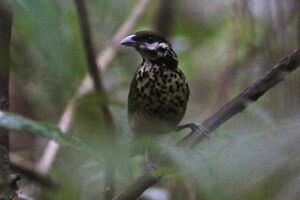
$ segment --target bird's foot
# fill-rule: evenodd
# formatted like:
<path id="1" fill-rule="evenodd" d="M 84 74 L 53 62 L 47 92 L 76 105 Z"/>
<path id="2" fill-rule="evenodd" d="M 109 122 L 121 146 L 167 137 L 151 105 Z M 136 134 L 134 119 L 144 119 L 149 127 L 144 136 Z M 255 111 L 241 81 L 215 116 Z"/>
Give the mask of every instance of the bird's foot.
<path id="1" fill-rule="evenodd" d="M 205 138 L 209 139 L 209 130 L 201 124 L 199 123 L 189 123 L 187 124 L 186 124 L 178 126 L 176 130 L 177 132 L 182 130 L 183 129 L 189 128 L 193 131 L 192 132 L 200 133 L 198 134 L 202 134 L 206 137 Z"/>
<path id="2" fill-rule="evenodd" d="M 154 172 L 158 167 L 158 165 L 150 159 L 150 157 L 148 153 L 148 151 L 149 150 L 145 149 L 145 169 L 150 173 Z"/>
<path id="3" fill-rule="evenodd" d="M 154 163 L 152 162 L 148 162 L 146 165 L 146 170 L 150 173 L 154 172 L 157 168 L 158 170 L 158 166 Z"/>

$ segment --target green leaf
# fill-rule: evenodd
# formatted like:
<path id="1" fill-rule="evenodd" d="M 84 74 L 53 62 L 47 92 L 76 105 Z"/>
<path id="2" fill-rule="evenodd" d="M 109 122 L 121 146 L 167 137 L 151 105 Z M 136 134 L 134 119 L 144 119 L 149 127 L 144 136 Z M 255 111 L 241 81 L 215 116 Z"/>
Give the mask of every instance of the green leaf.
<path id="1" fill-rule="evenodd" d="M 62 145 L 72 146 L 73 147 L 81 149 L 87 149 L 87 146 L 79 140 L 75 138 L 71 137 L 64 133 L 55 125 L 47 123 L 34 121 L 26 118 L 19 115 L 7 112 L 0 111 L 0 127 L 2 127 L 19 131 L 28 131 L 49 139 L 53 139 L 54 140 Z"/>

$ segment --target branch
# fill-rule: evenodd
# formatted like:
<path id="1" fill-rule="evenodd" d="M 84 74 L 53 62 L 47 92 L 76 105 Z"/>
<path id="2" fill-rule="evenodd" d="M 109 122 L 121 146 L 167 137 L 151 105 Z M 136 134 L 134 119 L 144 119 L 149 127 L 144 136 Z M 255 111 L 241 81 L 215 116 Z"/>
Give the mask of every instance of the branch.
<path id="1" fill-rule="evenodd" d="M 110 45 L 99 54 L 97 58 L 97 64 L 100 70 L 105 70 L 111 61 L 112 59 L 116 54 L 120 47 L 120 41 L 125 37 L 129 35 L 134 27 L 142 16 L 145 11 L 151 0 L 140 0 L 139 4 L 135 7 L 131 15 L 125 23 L 121 26 L 117 32 L 113 37 L 113 38 L 109 43 Z"/>
<path id="2" fill-rule="evenodd" d="M 96 91 L 103 91 L 103 85 L 102 81 L 100 77 L 100 70 L 98 73 L 97 65 L 95 61 L 96 60 L 94 47 L 92 43 L 91 33 L 86 6 L 84 1 L 80 0 L 74 0 L 74 3 L 76 7 L 80 23 L 81 35 L 83 40 L 83 44 L 87 61 L 89 73 L 92 78 Z"/>
<path id="3" fill-rule="evenodd" d="M 283 80 L 286 75 L 294 70 L 299 66 L 300 62 L 300 50 L 296 50 L 289 56 L 285 58 L 281 61 L 264 77 L 260 79 L 247 88 L 241 93 L 236 97 L 228 103 L 222 107 L 214 114 L 203 122 L 202 125 L 208 129 L 210 133 L 216 129 L 232 117 L 240 112 L 244 110 L 249 103 L 254 102 L 260 97 L 267 91 Z M 131 185 L 119 195 L 112 200 L 130 200 L 137 199 L 144 191 L 152 186 L 157 183 L 159 179 L 149 173 L 145 173 L 135 182 Z M 184 138 L 178 142 L 178 145 L 189 145 L 194 146 L 202 140 L 205 137 L 196 132 L 192 132 Z"/>
<path id="4" fill-rule="evenodd" d="M 202 124 L 205 128 L 209 130 L 209 134 L 216 129 L 224 123 L 229 119 L 235 115 L 243 111 L 250 103 L 254 102 L 263 95 L 270 89 L 276 85 L 284 79 L 286 75 L 294 70 L 299 66 L 300 62 L 300 50 L 295 50 L 291 55 L 287 57 L 280 61 L 277 65 L 273 67 L 271 71 L 262 78 L 258 80 L 225 105 L 218 111 L 213 115 L 204 121 Z M 193 146 L 200 142 L 204 137 L 204 135 L 200 135 L 196 132 L 192 132 L 180 141 L 179 144 L 188 143 Z"/>
<path id="5" fill-rule="evenodd" d="M 146 8 L 149 4 L 150 0 L 140 0 L 139 4 L 135 7 L 130 17 L 124 23 L 121 27 L 113 37 L 113 38 L 109 43 L 110 45 L 105 48 L 97 57 L 97 62 L 98 70 L 104 71 L 109 65 L 111 61 L 116 54 L 119 48 L 120 48 L 119 41 L 130 33 L 138 21 L 142 16 Z M 74 109 L 74 103 L 78 97 L 85 94 L 91 90 L 93 85 L 89 76 L 87 74 L 76 91 L 75 95 L 70 99 L 59 121 L 58 125 L 60 129 L 64 132 L 68 131 L 70 127 L 72 114 Z M 55 159 L 57 153 L 59 149 L 59 145 L 54 141 L 49 141 L 49 142 L 43 153 L 42 157 L 37 166 L 37 170 L 41 173 L 46 174 L 48 173 Z"/>

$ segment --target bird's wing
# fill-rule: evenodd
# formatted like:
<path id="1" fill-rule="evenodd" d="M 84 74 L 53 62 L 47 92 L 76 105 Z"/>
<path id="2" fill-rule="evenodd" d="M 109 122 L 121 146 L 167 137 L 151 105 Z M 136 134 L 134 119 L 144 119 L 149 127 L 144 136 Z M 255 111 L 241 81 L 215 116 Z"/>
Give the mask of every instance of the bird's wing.
<path id="1" fill-rule="evenodd" d="M 134 77 L 131 83 L 131 84 L 128 97 L 128 119 L 130 120 L 132 116 L 136 109 L 137 103 L 137 95 L 136 88 L 137 82 L 135 78 L 136 77 Z"/>
<path id="2" fill-rule="evenodd" d="M 190 93 L 190 89 L 188 83 L 186 82 L 187 88 L 187 92 L 186 96 L 187 98 L 187 102 L 189 99 Z"/>

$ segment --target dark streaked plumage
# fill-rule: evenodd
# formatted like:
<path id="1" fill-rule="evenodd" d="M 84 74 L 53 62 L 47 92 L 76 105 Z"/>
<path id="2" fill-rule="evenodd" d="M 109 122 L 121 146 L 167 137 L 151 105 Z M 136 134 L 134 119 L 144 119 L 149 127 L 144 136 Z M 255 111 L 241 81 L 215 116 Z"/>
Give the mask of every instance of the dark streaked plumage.
<path id="1" fill-rule="evenodd" d="M 128 117 L 131 129 L 136 134 L 162 134 L 167 133 L 176 129 L 178 124 L 184 116 L 189 96 L 189 88 L 186 82 L 184 75 L 177 65 L 178 63 L 176 54 L 172 49 L 171 44 L 163 37 L 155 33 L 148 31 L 143 31 L 127 37 L 122 40 L 121 44 L 134 47 L 139 52 L 143 58 L 143 61 L 136 72 L 131 84 L 128 100 Z"/>

